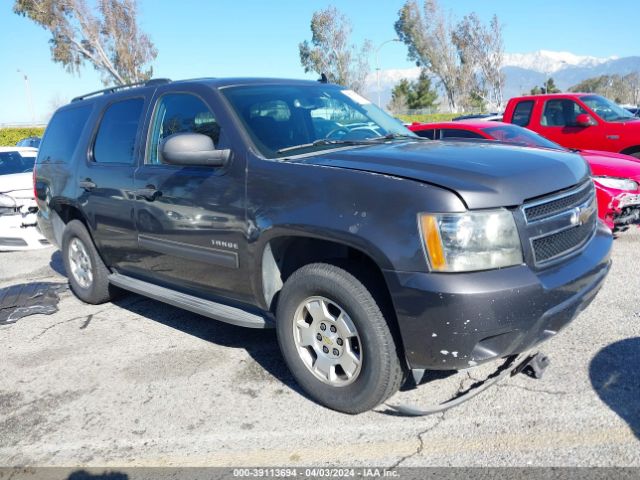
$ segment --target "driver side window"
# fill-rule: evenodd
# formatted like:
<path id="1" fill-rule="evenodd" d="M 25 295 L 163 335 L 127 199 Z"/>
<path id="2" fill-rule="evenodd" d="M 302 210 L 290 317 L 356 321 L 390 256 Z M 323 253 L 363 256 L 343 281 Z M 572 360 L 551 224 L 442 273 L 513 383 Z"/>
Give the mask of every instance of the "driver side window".
<path id="1" fill-rule="evenodd" d="M 207 105 L 198 97 L 192 94 L 180 93 L 164 95 L 158 100 L 152 122 L 146 164 L 163 164 L 160 146 L 163 140 L 172 134 L 186 132 L 199 133 L 209 136 L 213 141 L 214 145 L 217 149 L 220 141 L 220 128 L 213 114 Z"/>
<path id="2" fill-rule="evenodd" d="M 546 102 L 541 122 L 542 126 L 575 126 L 577 115 L 587 113 L 582 107 L 573 100 L 565 99 L 559 99 L 557 100 L 550 100 Z"/>

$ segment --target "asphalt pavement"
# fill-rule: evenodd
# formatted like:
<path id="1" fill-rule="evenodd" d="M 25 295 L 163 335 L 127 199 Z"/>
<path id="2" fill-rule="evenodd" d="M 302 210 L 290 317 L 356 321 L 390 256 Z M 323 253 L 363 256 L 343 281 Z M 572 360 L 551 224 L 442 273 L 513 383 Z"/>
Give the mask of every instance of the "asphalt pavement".
<path id="1" fill-rule="evenodd" d="M 0 254 L 0 289 L 38 282 L 62 284 L 58 312 L 50 315 L 37 314 L 0 326 L 0 465 L 94 466 L 107 467 L 142 466 L 234 466 L 243 465 L 366 466 L 640 466 L 640 231 L 625 232 L 614 243 L 612 271 L 594 303 L 566 329 L 540 348 L 552 361 L 541 381 L 518 374 L 455 409 L 430 417 L 408 418 L 392 415 L 383 407 L 356 417 L 334 412 L 315 404 L 301 392 L 289 374 L 279 353 L 274 331 L 249 330 L 227 325 L 130 293 L 112 303 L 96 306 L 83 304 L 67 290 L 60 254 L 53 248 L 29 252 Z M 392 401 L 424 406 L 443 399 L 473 382 L 483 371 L 471 370 L 397 394 Z"/>

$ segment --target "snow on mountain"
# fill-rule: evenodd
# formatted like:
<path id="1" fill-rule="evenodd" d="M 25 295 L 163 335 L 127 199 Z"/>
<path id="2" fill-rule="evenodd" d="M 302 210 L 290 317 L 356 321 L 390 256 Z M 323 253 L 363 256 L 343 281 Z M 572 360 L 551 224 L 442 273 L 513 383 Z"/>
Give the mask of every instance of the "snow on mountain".
<path id="1" fill-rule="evenodd" d="M 542 85 L 548 75 L 553 76 L 557 86 L 562 89 L 566 89 L 588 78 L 606 74 L 617 74 L 621 75 L 640 70 L 640 57 L 608 57 L 582 56 L 567 52 L 540 50 L 535 52 L 525 53 L 506 53 L 502 70 L 506 78 L 504 94 L 506 98 L 528 91 L 536 85 Z M 389 102 L 392 88 L 402 79 L 414 80 L 418 78 L 420 71 L 420 67 L 380 70 L 380 103 L 384 106 Z M 374 71 L 368 76 L 364 94 L 373 101 L 377 101 L 378 96 L 377 79 L 377 73 Z M 435 78 L 433 82 L 437 87 L 438 83 Z"/>
<path id="2" fill-rule="evenodd" d="M 543 73 L 553 73 L 568 67 L 593 67 L 619 58 L 615 56 L 605 58 L 590 56 L 581 56 L 568 52 L 559 52 L 543 50 L 529 53 L 505 53 L 504 58 L 503 67 L 516 67 Z"/>

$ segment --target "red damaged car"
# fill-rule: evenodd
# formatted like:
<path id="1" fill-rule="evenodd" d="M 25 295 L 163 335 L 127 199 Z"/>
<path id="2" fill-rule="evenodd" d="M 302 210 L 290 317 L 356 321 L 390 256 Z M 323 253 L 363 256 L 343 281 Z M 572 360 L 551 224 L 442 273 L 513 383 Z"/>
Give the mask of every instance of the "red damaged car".
<path id="1" fill-rule="evenodd" d="M 630 156 L 611 152 L 588 150 L 575 150 L 589 163 L 597 192 L 599 216 L 612 230 L 623 230 L 634 224 L 640 224 L 640 160 Z M 449 140 L 472 139 L 490 140 L 531 147 L 561 150 L 567 149 L 527 129 L 511 124 L 501 122 L 475 121 L 458 121 L 424 124 L 414 123 L 408 127 L 419 136 L 437 140 Z"/>

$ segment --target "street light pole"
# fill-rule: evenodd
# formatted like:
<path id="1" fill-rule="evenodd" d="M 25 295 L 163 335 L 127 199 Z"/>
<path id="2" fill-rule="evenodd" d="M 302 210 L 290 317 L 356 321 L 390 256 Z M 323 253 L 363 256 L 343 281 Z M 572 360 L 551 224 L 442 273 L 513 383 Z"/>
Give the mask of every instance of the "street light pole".
<path id="1" fill-rule="evenodd" d="M 395 38 L 383 42 L 376 48 L 375 55 L 376 72 L 377 80 L 377 101 L 378 107 L 381 107 L 381 94 L 380 77 L 379 56 L 379 52 L 381 48 L 385 45 L 389 43 L 395 42 L 399 42 L 402 40 Z"/>
<path id="2" fill-rule="evenodd" d="M 32 122 L 35 122 L 35 117 L 33 103 L 30 86 L 29 80 L 27 74 L 17 68 L 17 72 L 23 76 L 25 84 L 25 88 L 28 105 L 29 110 Z"/>

